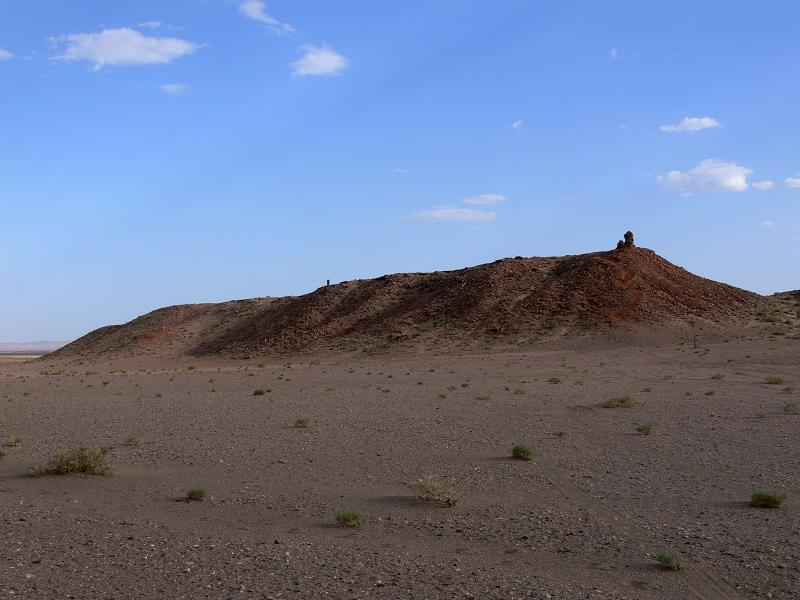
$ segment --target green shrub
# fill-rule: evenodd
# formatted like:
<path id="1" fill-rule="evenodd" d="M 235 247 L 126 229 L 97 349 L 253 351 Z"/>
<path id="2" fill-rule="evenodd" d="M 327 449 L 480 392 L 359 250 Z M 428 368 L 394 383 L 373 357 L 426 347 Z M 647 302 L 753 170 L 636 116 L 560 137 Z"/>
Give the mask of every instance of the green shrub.
<path id="1" fill-rule="evenodd" d="M 7 447 L 16 447 L 20 445 L 22 441 L 22 439 L 18 437 L 13 437 L 8 440 L 5 445 Z"/>
<path id="2" fill-rule="evenodd" d="M 682 564 L 680 558 L 676 553 L 670 551 L 666 551 L 657 555 L 656 559 L 660 566 L 665 569 L 674 571 L 678 571 L 682 569 Z"/>
<path id="3" fill-rule="evenodd" d="M 611 408 L 629 408 L 634 406 L 635 402 L 632 397 L 628 393 L 623 395 L 609 399 L 606 403 L 606 407 Z"/>
<path id="4" fill-rule="evenodd" d="M 652 424 L 649 423 L 645 423 L 640 425 L 636 427 L 636 431 L 640 433 L 645 435 L 649 435 L 652 431 Z"/>
<path id="5" fill-rule="evenodd" d="M 533 450 L 526 446 L 522 445 L 515 445 L 512 449 L 512 455 L 515 459 L 528 461 L 534 458 L 535 454 Z"/>
<path id="6" fill-rule="evenodd" d="M 711 379 L 718 380 L 719 380 L 723 379 L 723 375 L 719 373 L 716 373 L 711 376 Z"/>
<path id="7" fill-rule="evenodd" d="M 31 476 L 62 475 L 74 473 L 80 473 L 94 475 L 111 475 L 111 468 L 107 456 L 113 449 L 109 446 L 104 447 L 83 447 L 76 449 L 70 449 L 56 455 L 56 457 L 44 466 L 31 469 Z"/>
<path id="8" fill-rule="evenodd" d="M 555 384 L 559 384 L 562 382 L 560 378 L 556 376 L 555 376 L 548 379 L 548 383 Z"/>
<path id="9" fill-rule="evenodd" d="M 765 378 L 764 382 L 767 384 L 772 385 L 781 385 L 785 383 L 784 379 L 782 377 L 778 376 L 772 376 Z"/>
<path id="10" fill-rule="evenodd" d="M 785 494 L 778 494 L 762 490 L 756 490 L 751 497 L 751 503 L 753 507 L 768 508 L 779 508 L 786 498 Z"/>
<path id="11" fill-rule="evenodd" d="M 207 490 L 203 487 L 196 487 L 191 489 L 187 493 L 187 499 L 191 501 L 201 501 L 205 500 L 207 496 Z"/>
<path id="12" fill-rule="evenodd" d="M 298 428 L 306 428 L 310 426 L 310 420 L 306 418 L 300 418 L 295 421 L 295 422 L 294 426 Z"/>
<path id="13" fill-rule="evenodd" d="M 567 432 L 563 431 L 558 431 L 554 433 L 555 437 L 562 438 L 563 438 L 567 436 Z"/>
<path id="14" fill-rule="evenodd" d="M 264 389 L 255 389 L 253 393 L 254 396 L 261 396 L 266 394 L 264 393 L 266 393 Z"/>
<path id="15" fill-rule="evenodd" d="M 363 523 L 363 514 L 359 512 L 349 511 L 338 511 L 336 514 L 336 521 L 340 526 L 352 528 L 360 528 Z"/>

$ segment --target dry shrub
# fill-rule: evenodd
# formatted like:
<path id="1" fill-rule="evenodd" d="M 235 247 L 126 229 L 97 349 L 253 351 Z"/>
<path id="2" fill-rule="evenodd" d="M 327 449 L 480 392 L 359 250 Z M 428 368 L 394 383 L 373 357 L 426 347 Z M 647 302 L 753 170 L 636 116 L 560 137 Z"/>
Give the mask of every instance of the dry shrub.
<path id="1" fill-rule="evenodd" d="M 631 408 L 636 404 L 634 399 L 628 394 L 624 394 L 624 395 L 612 398 L 608 400 L 605 404 L 606 407 L 611 408 Z"/>
<path id="2" fill-rule="evenodd" d="M 37 467 L 31 470 L 31 475 L 35 476 L 52 475 L 60 475 L 78 473 L 93 475 L 111 475 L 111 468 L 107 456 L 113 448 L 105 445 L 105 447 L 83 447 L 76 449 L 70 449 L 60 453 L 43 467 Z"/>
<path id="3" fill-rule="evenodd" d="M 415 490 L 417 501 L 448 507 L 455 505 L 460 498 L 461 494 L 461 486 L 457 481 L 441 477 L 437 477 L 430 475 L 425 475 L 409 485 Z"/>

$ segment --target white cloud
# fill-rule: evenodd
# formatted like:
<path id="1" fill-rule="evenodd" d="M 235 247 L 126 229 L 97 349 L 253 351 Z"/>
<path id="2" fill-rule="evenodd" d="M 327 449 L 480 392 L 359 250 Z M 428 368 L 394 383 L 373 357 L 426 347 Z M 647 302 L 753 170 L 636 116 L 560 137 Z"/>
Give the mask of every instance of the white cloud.
<path id="1" fill-rule="evenodd" d="M 498 203 L 507 199 L 503 194 L 497 193 L 489 193 L 481 195 L 468 197 L 462 199 L 463 203 L 474 205 L 488 205 Z"/>
<path id="2" fill-rule="evenodd" d="M 490 221 L 495 219 L 496 213 L 467 208 L 437 208 L 416 213 L 407 218 L 414 220 L 419 221 Z"/>
<path id="3" fill-rule="evenodd" d="M 56 45 L 64 44 L 63 53 L 53 58 L 60 61 L 71 62 L 83 60 L 90 62 L 94 71 L 106 66 L 141 65 L 150 64 L 167 64 L 178 58 L 192 53 L 199 49 L 200 45 L 178 38 L 158 37 L 148 37 L 128 27 L 118 29 L 106 29 L 99 33 L 89 34 L 72 34 L 52 39 Z"/>
<path id="4" fill-rule="evenodd" d="M 7 60 L 14 58 L 16 56 L 12 53 L 4 49 L 0 48 L 0 61 Z"/>
<path id="5" fill-rule="evenodd" d="M 144 28 L 153 29 L 157 29 L 163 26 L 163 22 L 152 20 L 154 21 L 148 21 L 140 23 L 139 26 Z"/>
<path id="6" fill-rule="evenodd" d="M 619 49 L 615 48 L 612 48 L 609 52 L 609 57 L 613 60 L 618 60 L 622 58 L 622 53 Z"/>
<path id="7" fill-rule="evenodd" d="M 326 45 L 319 46 L 305 45 L 300 48 L 304 53 L 302 58 L 292 63 L 293 70 L 293 74 L 298 77 L 307 76 L 327 76 L 337 74 L 348 66 L 349 61 Z"/>
<path id="8" fill-rule="evenodd" d="M 159 89 L 165 94 L 173 96 L 177 96 L 186 94 L 191 89 L 188 85 L 181 83 L 170 83 L 159 86 Z"/>
<path id="9" fill-rule="evenodd" d="M 793 188 L 800 188 L 800 177 L 797 177 L 793 178 L 787 178 L 784 180 L 784 184 L 786 187 Z"/>
<path id="10" fill-rule="evenodd" d="M 281 22 L 266 12 L 266 8 L 265 3 L 261 0 L 242 0 L 239 6 L 239 12 L 249 18 L 260 22 L 270 27 L 274 32 L 284 34 L 291 33 L 295 33 L 295 28 L 291 25 Z"/>
<path id="11" fill-rule="evenodd" d="M 775 221 L 767 220 L 761 223 L 761 227 L 768 229 L 772 229 L 776 227 Z"/>
<path id="12" fill-rule="evenodd" d="M 664 190 L 679 192 L 682 196 L 690 196 L 696 193 L 719 191 L 741 192 L 748 189 L 747 176 L 754 171 L 749 168 L 740 166 L 733 162 L 729 162 L 717 159 L 706 159 L 690 170 L 684 172 L 678 171 L 671 171 L 657 177 L 657 181 Z"/>
<path id="13" fill-rule="evenodd" d="M 775 188 L 775 183 L 770 180 L 762 180 L 764 181 L 753 182 L 752 185 L 753 188 L 759 190 L 769 190 Z"/>
<path id="14" fill-rule="evenodd" d="M 628 123 L 621 123 L 623 124 L 619 124 L 618 127 L 621 131 L 627 131 L 629 128 L 630 127 Z"/>
<path id="15" fill-rule="evenodd" d="M 511 124 L 511 128 L 518 131 L 522 130 L 524 125 L 524 121 L 521 119 L 517 120 L 516 120 Z"/>
<path id="16" fill-rule="evenodd" d="M 408 172 L 406 169 L 402 168 L 394 168 L 392 172 L 396 174 L 407 174 Z"/>
<path id="17" fill-rule="evenodd" d="M 715 119 L 710 117 L 684 117 L 679 123 L 659 126 L 661 131 L 669 133 L 687 133 L 692 134 L 698 131 L 709 128 L 715 128 L 722 127 L 721 123 Z"/>

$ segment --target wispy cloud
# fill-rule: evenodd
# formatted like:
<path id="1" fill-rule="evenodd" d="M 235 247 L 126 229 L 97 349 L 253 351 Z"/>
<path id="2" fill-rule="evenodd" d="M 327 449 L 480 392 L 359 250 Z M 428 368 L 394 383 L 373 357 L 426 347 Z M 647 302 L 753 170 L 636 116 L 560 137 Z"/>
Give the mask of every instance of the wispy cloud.
<path id="1" fill-rule="evenodd" d="M 462 203 L 473 205 L 489 205 L 498 203 L 506 200 L 506 196 L 499 193 L 490 193 L 486 194 L 462 198 Z"/>
<path id="2" fill-rule="evenodd" d="M 9 60 L 15 57 L 15 55 L 11 52 L 7 50 L 0 48 L 0 61 Z"/>
<path id="3" fill-rule="evenodd" d="M 467 208 L 436 208 L 431 210 L 421 211 L 413 214 L 406 218 L 407 220 L 422 221 L 480 221 L 484 222 L 496 219 L 496 213 Z"/>
<path id="4" fill-rule="evenodd" d="M 518 120 L 513 121 L 511 125 L 511 128 L 515 130 L 520 131 L 522 130 L 524 125 L 524 121 L 522 119 L 518 119 Z"/>
<path id="5" fill-rule="evenodd" d="M 398 174 L 407 174 L 408 172 L 406 169 L 402 168 L 394 168 L 392 171 L 393 173 Z"/>
<path id="6" fill-rule="evenodd" d="M 265 24 L 273 31 L 277 33 L 284 34 L 296 33 L 296 29 L 291 25 L 280 21 L 267 12 L 265 3 L 261 0 L 241 0 L 239 7 L 239 12 L 249 18 Z"/>
<path id="7" fill-rule="evenodd" d="M 705 129 L 722 127 L 721 123 L 715 119 L 710 117 L 686 117 L 676 124 L 661 125 L 659 129 L 663 132 L 672 133 L 687 133 L 692 134 Z"/>
<path id="8" fill-rule="evenodd" d="M 170 83 L 159 86 L 160 91 L 166 95 L 177 96 L 184 95 L 190 91 L 190 87 L 188 85 L 181 83 Z"/>
<path id="9" fill-rule="evenodd" d="M 752 183 L 752 187 L 755 189 L 764 191 L 773 189 L 775 187 L 775 183 L 770 180 L 765 180 Z"/>
<path id="10" fill-rule="evenodd" d="M 613 60 L 620 60 L 623 56 L 621 51 L 617 48 L 612 48 L 609 52 L 609 57 Z"/>
<path id="11" fill-rule="evenodd" d="M 67 62 L 86 61 L 92 64 L 92 70 L 98 70 L 106 66 L 115 66 L 161 64 L 167 64 L 181 57 L 192 53 L 199 49 L 200 45 L 178 38 L 146 36 L 130 28 L 107 29 L 98 33 L 86 34 L 72 34 L 50 39 L 57 46 L 64 46 L 62 54 L 55 56 L 54 60 Z"/>
<path id="12" fill-rule="evenodd" d="M 800 177 L 792 177 L 784 179 L 784 183 L 785 187 L 792 188 L 800 188 Z"/>
<path id="13" fill-rule="evenodd" d="M 140 23 L 139 26 L 143 28 L 153 29 L 157 29 L 163 26 L 163 23 L 159 21 L 151 20 L 153 21 L 148 21 Z"/>
<path id="14" fill-rule="evenodd" d="M 768 229 L 773 229 L 776 227 L 776 223 L 774 221 L 770 220 L 766 220 L 761 223 L 761 227 Z"/>
<path id="15" fill-rule="evenodd" d="M 752 173 L 752 169 L 738 165 L 734 162 L 729 162 L 717 159 L 706 159 L 693 168 L 685 172 L 674 170 L 657 177 L 657 181 L 664 190 L 677 192 L 684 196 L 691 196 L 697 193 L 719 191 L 740 192 L 748 189 L 747 176 Z"/>
<path id="16" fill-rule="evenodd" d="M 293 70 L 293 74 L 298 77 L 309 76 L 328 76 L 338 74 L 348 66 L 349 61 L 340 54 L 336 52 L 327 45 L 318 46 L 310 45 L 305 45 L 300 48 L 304 55 L 298 60 L 292 63 Z"/>

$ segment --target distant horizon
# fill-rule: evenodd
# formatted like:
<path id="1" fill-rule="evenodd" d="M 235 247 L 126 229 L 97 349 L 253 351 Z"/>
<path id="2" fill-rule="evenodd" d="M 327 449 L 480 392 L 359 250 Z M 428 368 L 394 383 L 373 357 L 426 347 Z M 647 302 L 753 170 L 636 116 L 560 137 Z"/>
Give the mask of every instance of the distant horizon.
<path id="1" fill-rule="evenodd" d="M 378 3 L 362 0 L 322 3 L 305 0 L 189 0 L 129 2 L 31 0 L 0 4 L 0 136 L 0 253 L 9 258 L 1 264 L 0 339 L 73 339 L 104 325 L 120 323 L 165 305 L 302 294 L 324 283 L 396 272 L 451 270 L 510 256 L 577 254 L 612 247 L 625 229 L 633 229 L 639 243 L 700 276 L 766 295 L 800 287 L 800 118 L 799 3 L 713 0 L 661 3 L 618 1 L 603 3 L 455 0 Z"/>

